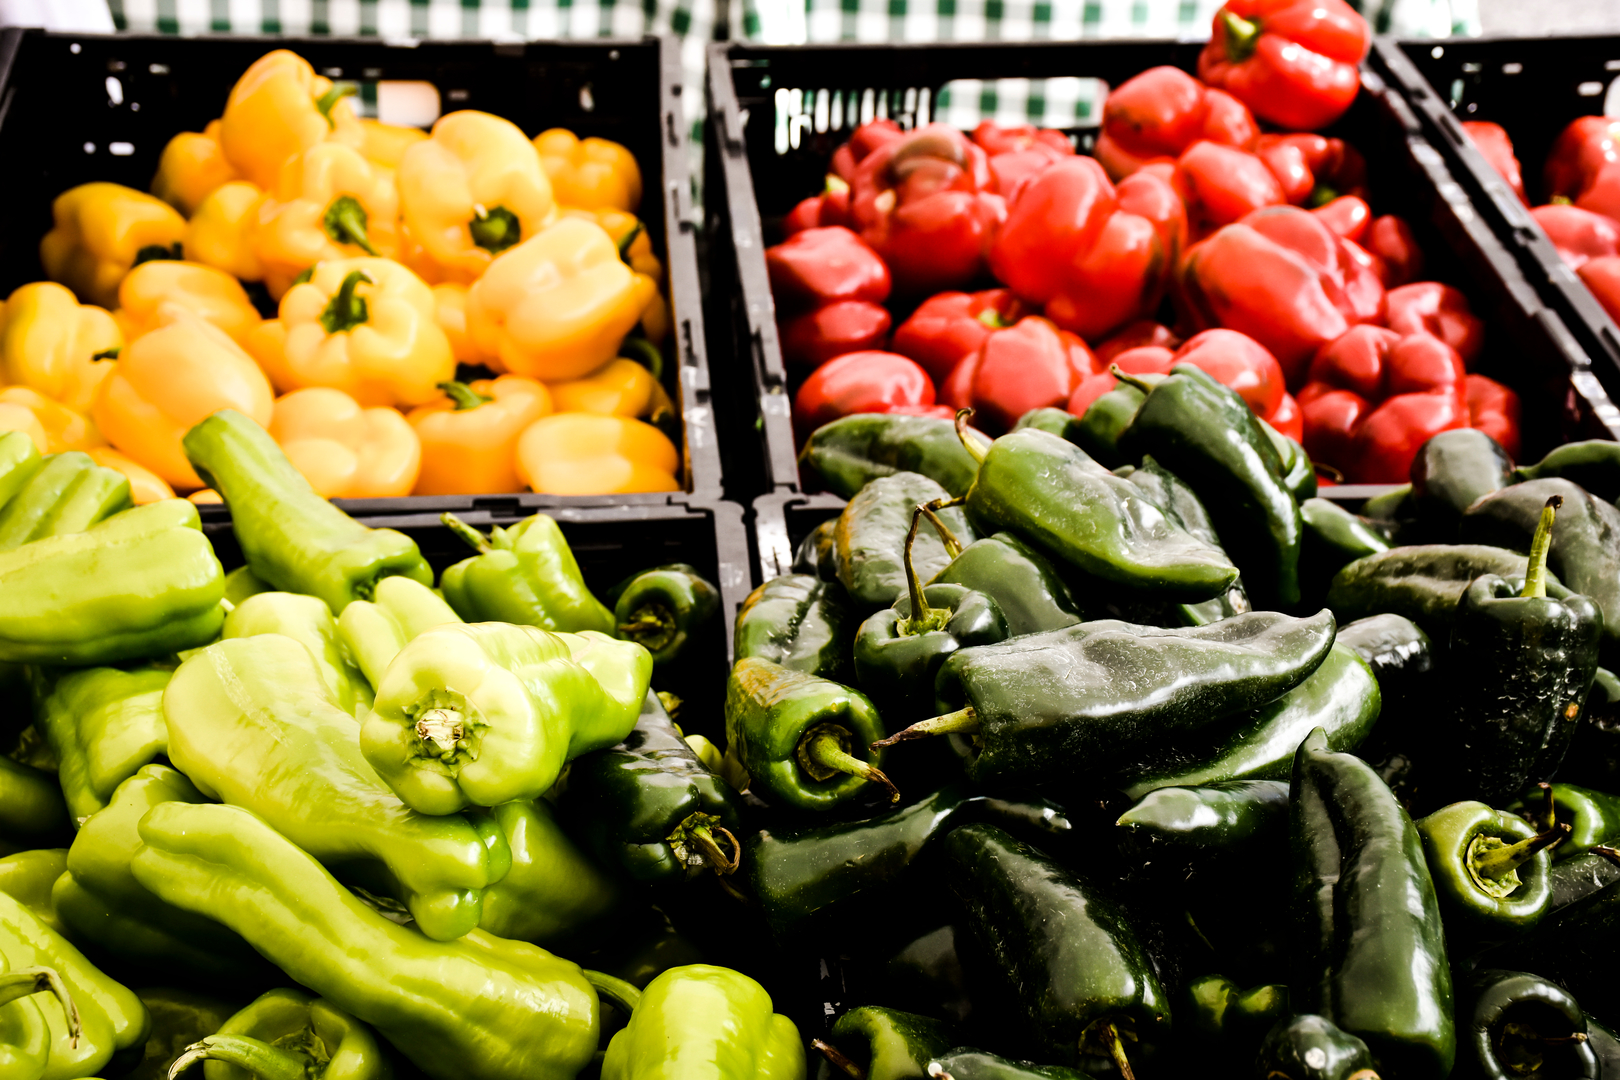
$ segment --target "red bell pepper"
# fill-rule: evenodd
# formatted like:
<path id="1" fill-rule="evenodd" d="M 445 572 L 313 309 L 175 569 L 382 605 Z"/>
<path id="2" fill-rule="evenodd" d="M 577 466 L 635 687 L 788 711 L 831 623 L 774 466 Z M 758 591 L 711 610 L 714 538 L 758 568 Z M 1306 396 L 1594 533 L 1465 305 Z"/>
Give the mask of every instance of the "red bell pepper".
<path id="1" fill-rule="evenodd" d="M 1584 116 L 1574 120 L 1560 133 L 1549 152 L 1544 168 L 1544 180 L 1549 198 L 1573 201 L 1585 191 L 1602 167 L 1609 162 L 1620 161 L 1620 121 L 1602 116 Z"/>
<path id="2" fill-rule="evenodd" d="M 884 118 L 869 121 L 856 129 L 851 135 L 850 139 L 835 151 L 831 163 L 831 171 L 847 183 L 852 182 L 859 164 L 876 149 L 886 144 L 903 138 L 906 133 L 894 120 Z"/>
<path id="3" fill-rule="evenodd" d="M 1172 183 L 1185 206 L 1190 231 L 1195 242 L 1263 207 L 1282 205 L 1286 202 L 1283 189 L 1268 165 L 1253 153 L 1207 141 L 1200 141 L 1192 145 L 1177 161 Z"/>
<path id="4" fill-rule="evenodd" d="M 1066 134 L 1056 129 L 1042 129 L 1029 124 L 1004 126 L 990 120 L 983 120 L 977 125 L 970 138 L 992 158 L 999 154 L 1037 149 L 1044 149 L 1054 157 L 1071 156 L 1075 153 L 1073 144 Z"/>
<path id="5" fill-rule="evenodd" d="M 881 304 L 891 292 L 890 273 L 882 258 L 849 229 L 834 226 L 805 230 L 766 250 L 766 261 L 773 293 L 779 307 L 800 308 L 819 306 L 841 300 L 861 300 Z"/>
<path id="6" fill-rule="evenodd" d="M 1141 73 L 1111 91 L 1105 102 L 1102 127 L 1093 153 L 1116 182 L 1153 162 L 1172 162 L 1192 144 L 1201 139 L 1245 149 L 1251 148 L 1260 132 L 1249 109 L 1224 91 L 1211 89 L 1178 68 L 1163 65 Z"/>
<path id="7" fill-rule="evenodd" d="M 941 399 L 956 408 L 973 407 L 986 430 L 1007 430 L 1030 409 L 1052 406 L 1063 407 L 1084 379 L 1095 372 L 1095 359 L 1083 340 L 1039 316 L 1027 316 L 1012 327 L 992 332 L 978 351 L 962 361 L 941 388 Z"/>
<path id="8" fill-rule="evenodd" d="M 1198 74 L 1207 84 L 1227 91 L 1250 108 L 1256 117 L 1288 129 L 1307 131 L 1329 126 L 1349 108 L 1360 87 L 1358 67 L 1371 46 L 1368 23 L 1343 0 L 1229 0 L 1214 16 L 1211 39 L 1198 58 Z"/>
<path id="9" fill-rule="evenodd" d="M 783 237 L 789 237 L 807 229 L 832 226 L 848 226 L 850 222 L 849 211 L 849 191 L 847 183 L 834 174 L 828 174 L 823 194 L 804 199 L 782 219 Z"/>
<path id="10" fill-rule="evenodd" d="M 883 349 L 888 339 L 892 316 L 882 305 L 860 300 L 836 301 L 791 318 L 780 329 L 780 341 L 784 359 L 789 363 L 815 367 L 845 353 Z"/>
<path id="11" fill-rule="evenodd" d="M 1274 429 L 1281 434 L 1298 442 L 1302 442 L 1304 433 L 1303 414 L 1296 398 L 1291 394 L 1285 392 L 1278 407 L 1266 421 Z"/>
<path id="12" fill-rule="evenodd" d="M 1419 282 L 1388 291 L 1387 326 L 1402 335 L 1424 332 L 1443 340 L 1460 354 L 1466 366 L 1471 367 L 1484 344 L 1484 323 L 1471 312 L 1466 296 L 1453 287 L 1435 282 Z"/>
<path id="13" fill-rule="evenodd" d="M 1393 289 L 1410 283 L 1421 274 L 1423 266 L 1422 252 L 1418 246 L 1409 226 L 1402 218 L 1394 215 L 1384 215 L 1373 219 L 1365 235 L 1365 249 L 1379 260 L 1380 278 L 1387 289 Z"/>
<path id="14" fill-rule="evenodd" d="M 993 192 L 985 152 L 952 127 L 937 122 L 880 145 L 859 162 L 851 187 L 851 214 L 864 240 L 887 261 L 896 289 L 903 293 L 932 292 L 962 286 L 983 272 L 985 252 L 1006 214 L 1005 200 Z"/>
<path id="15" fill-rule="evenodd" d="M 1575 206 L 1616 219 L 1620 219 L 1620 161 L 1605 162 L 1593 175 L 1590 181 L 1574 202 Z"/>
<path id="16" fill-rule="evenodd" d="M 1577 272 L 1581 279 L 1613 320 L 1620 324 L 1620 257 L 1601 257 L 1591 259 L 1581 266 Z"/>
<path id="17" fill-rule="evenodd" d="M 882 351 L 864 351 L 845 354 L 818 367 L 798 390 L 793 405 L 794 426 L 801 441 L 818 427 L 842 416 L 865 412 L 889 412 L 897 409 L 933 406 L 935 399 L 934 385 L 923 369 L 909 358 Z"/>
<path id="18" fill-rule="evenodd" d="M 1566 204 L 1552 204 L 1534 208 L 1530 212 L 1547 235 L 1562 258 L 1571 268 L 1577 270 L 1591 259 L 1620 255 L 1620 223 L 1606 216 Z"/>
<path id="19" fill-rule="evenodd" d="M 1100 367 L 1104 370 L 1124 351 L 1144 346 L 1160 346 L 1172 350 L 1179 347 L 1180 340 L 1170 328 L 1151 320 L 1144 319 L 1129 324 L 1093 348 Z"/>
<path id="20" fill-rule="evenodd" d="M 1366 163 L 1359 151 L 1341 139 L 1329 138 L 1313 133 L 1267 133 L 1257 140 L 1254 152 L 1267 163 L 1283 188 L 1287 201 L 1293 204 L 1314 207 L 1323 205 L 1342 195 L 1366 196 Z"/>
<path id="21" fill-rule="evenodd" d="M 1360 245 L 1366 237 L 1373 220 L 1370 207 L 1361 197 L 1354 195 L 1342 195 L 1310 211 L 1332 231 L 1342 238 Z"/>
<path id="22" fill-rule="evenodd" d="M 1083 416 L 1092 403 L 1118 386 L 1119 382 L 1110 369 L 1116 366 L 1127 375 L 1149 375 L 1168 374 L 1176 362 L 1172 349 L 1155 345 L 1145 345 L 1123 350 L 1108 363 L 1098 362 L 1099 371 L 1084 378 L 1069 399 L 1065 410 L 1076 416 Z"/>
<path id="23" fill-rule="evenodd" d="M 1469 416 L 1469 426 L 1481 430 L 1493 438 L 1507 453 L 1509 457 L 1516 460 L 1521 452 L 1520 423 L 1521 407 L 1518 395 L 1511 389 L 1485 376 L 1470 373 L 1466 378 L 1466 399 Z"/>
<path id="24" fill-rule="evenodd" d="M 974 293 L 950 292 L 938 294 L 925 301 L 895 331 L 891 344 L 892 351 L 907 356 L 921 364 L 938 383 L 943 382 L 965 357 L 978 351 L 992 331 L 1012 326 L 1025 314 L 1024 306 L 1009 289 L 995 289 Z"/>
<path id="25" fill-rule="evenodd" d="M 1524 205 L 1529 205 L 1522 178 L 1521 168 L 1510 139 L 1505 130 L 1500 125 L 1485 121 L 1464 121 L 1460 124 L 1487 162 L 1501 177 Z"/>
<path id="26" fill-rule="evenodd" d="M 1191 364 L 1203 370 L 1218 382 L 1236 391 L 1259 418 L 1269 421 L 1281 405 L 1286 393 L 1283 371 L 1277 360 L 1263 345 L 1244 334 L 1229 329 L 1210 329 L 1190 338 L 1174 355 L 1174 362 Z"/>

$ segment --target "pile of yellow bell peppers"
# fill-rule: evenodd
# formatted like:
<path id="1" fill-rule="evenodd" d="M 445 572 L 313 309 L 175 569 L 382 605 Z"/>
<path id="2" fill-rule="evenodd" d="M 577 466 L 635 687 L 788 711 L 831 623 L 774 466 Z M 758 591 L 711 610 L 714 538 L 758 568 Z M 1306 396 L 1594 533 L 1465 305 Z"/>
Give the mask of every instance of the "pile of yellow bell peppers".
<path id="1" fill-rule="evenodd" d="M 21 286 L 0 307 L 0 430 L 25 430 L 46 454 L 78 449 L 130 477 L 136 503 L 189 492 L 200 501 L 211 497 L 180 448 L 184 432 L 217 409 L 232 408 L 263 424 L 322 495 L 341 497 L 537 492 L 582 495 L 679 490 L 681 454 L 658 425 L 673 409 L 653 370 L 671 326 L 659 261 L 635 212 L 643 193 L 638 163 L 624 146 L 554 128 L 531 140 L 508 120 L 475 110 L 446 114 L 427 132 L 358 118 L 347 97 L 355 88 L 320 77 L 299 55 L 279 49 L 256 61 L 235 84 L 220 119 L 168 142 L 149 194 L 111 183 L 87 183 L 58 195 L 39 255 L 50 280 Z M 262 288 L 278 306 L 275 318 L 262 319 L 247 290 Z M 484 365 L 498 377 L 458 383 L 457 364 Z"/>

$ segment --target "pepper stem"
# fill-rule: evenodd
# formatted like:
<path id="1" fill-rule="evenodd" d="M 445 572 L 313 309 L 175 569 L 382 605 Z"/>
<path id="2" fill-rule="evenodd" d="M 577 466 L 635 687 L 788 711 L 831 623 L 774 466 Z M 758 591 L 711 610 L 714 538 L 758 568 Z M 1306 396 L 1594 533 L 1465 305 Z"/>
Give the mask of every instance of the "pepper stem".
<path id="1" fill-rule="evenodd" d="M 478 530 L 464 522 L 452 513 L 446 512 L 441 515 L 441 522 L 460 538 L 480 554 L 486 554 L 496 549 L 487 536 Z"/>
<path id="2" fill-rule="evenodd" d="M 332 110 L 339 101 L 346 97 L 358 94 L 359 87 L 355 83 L 340 82 L 334 84 L 322 95 L 315 99 L 315 106 L 329 125 L 329 129 L 335 130 L 335 122 L 331 114 Z"/>
<path id="3" fill-rule="evenodd" d="M 1492 838 L 1478 837 L 1470 845 L 1468 854 L 1469 868 L 1472 875 L 1498 881 L 1534 857 L 1536 853 L 1567 838 L 1573 829 L 1569 822 L 1556 822 L 1543 831 L 1512 844 L 1482 849 L 1480 842 Z"/>
<path id="4" fill-rule="evenodd" d="M 349 195 L 341 195 L 330 204 L 322 218 L 323 231 L 335 242 L 341 244 L 351 244 L 359 247 L 369 255 L 378 256 L 379 252 L 370 240 L 367 232 L 369 219 L 365 210 L 358 200 Z"/>
<path id="5" fill-rule="evenodd" d="M 192 1065 L 201 1061 L 216 1060 L 240 1067 L 259 1080 L 307 1080 L 313 1059 L 308 1055 L 247 1036 L 226 1034 L 209 1036 L 189 1045 L 170 1067 L 168 1077 L 173 1080 Z"/>
<path id="6" fill-rule="evenodd" d="M 1110 364 L 1110 372 L 1117 380 L 1137 389 L 1146 394 L 1151 393 L 1159 383 L 1163 381 L 1163 376 L 1154 379 L 1125 372 L 1116 364 Z"/>
<path id="7" fill-rule="evenodd" d="M 416 721 L 415 729 L 417 736 L 437 750 L 437 756 L 447 756 L 455 751 L 463 739 L 465 732 L 464 717 L 456 710 L 444 708 L 432 708 L 424 711 Z"/>
<path id="8" fill-rule="evenodd" d="M 599 971 L 588 969 L 580 969 L 589 984 L 598 991 L 599 996 L 605 998 L 628 1015 L 633 1013 L 641 999 L 642 991 L 631 983 Z"/>
<path id="9" fill-rule="evenodd" d="M 1597 855 L 1603 858 L 1617 866 L 1620 866 L 1620 849 L 1605 845 L 1599 845 L 1588 849 L 1588 853 Z"/>
<path id="10" fill-rule="evenodd" d="M 47 992 L 53 994 L 61 1004 L 67 1019 L 72 1049 L 77 1047 L 82 1031 L 82 1024 L 78 1008 L 71 993 L 55 970 L 47 967 L 31 967 L 0 975 L 0 1006 L 30 995 Z"/>
<path id="11" fill-rule="evenodd" d="M 1257 22 L 1242 18 L 1223 7 L 1220 14 L 1225 41 L 1226 51 L 1233 62 L 1240 62 L 1248 58 L 1254 51 L 1261 28 Z"/>
<path id="12" fill-rule="evenodd" d="M 909 618 L 900 620 L 896 628 L 901 635 L 910 636 L 941 628 L 935 610 L 928 606 L 922 584 L 914 566 L 913 548 L 924 509 L 919 504 L 915 509 L 903 550 L 903 562 L 907 577 L 911 614 Z"/>
<path id="13" fill-rule="evenodd" d="M 664 362 L 662 353 L 656 344 L 644 337 L 633 335 L 623 339 L 619 348 L 619 354 L 640 363 L 648 369 L 655 381 L 662 378 Z"/>
<path id="14" fill-rule="evenodd" d="M 873 749 L 881 749 L 903 742 L 945 734 L 974 734 L 980 731 L 981 724 L 974 708 L 970 706 L 954 712 L 919 722 L 871 744 Z"/>
<path id="15" fill-rule="evenodd" d="M 711 867 L 717 875 L 724 876 L 734 873 L 740 865 L 741 852 L 740 845 L 733 834 L 717 823 L 717 819 L 698 823 L 687 829 L 686 838 L 702 855 L 707 865 Z M 731 847 L 731 855 L 727 856 L 720 846 L 715 834 L 723 836 Z M 713 815 L 701 815 L 696 813 L 691 817 L 713 818 Z"/>
<path id="16" fill-rule="evenodd" d="M 829 1063 L 855 1080 L 867 1080 L 867 1072 L 832 1045 L 820 1039 L 813 1039 L 811 1045 L 824 1056 Z"/>
<path id="17" fill-rule="evenodd" d="M 847 728 L 833 724 L 821 724 L 809 731 L 799 743 L 796 754 L 800 767 L 812 778 L 823 782 L 841 773 L 855 776 L 881 785 L 889 792 L 892 803 L 899 803 L 900 792 L 884 773 L 871 763 L 855 757 L 848 750 L 854 738 Z"/>
<path id="18" fill-rule="evenodd" d="M 946 548 L 948 556 L 954 560 L 963 550 L 962 543 L 938 515 L 938 510 L 959 506 L 965 503 L 965 497 L 937 499 L 923 505 L 921 509 L 939 535 Z"/>
<path id="19" fill-rule="evenodd" d="M 474 391 L 470 385 L 456 380 L 449 380 L 435 385 L 450 398 L 455 406 L 455 411 L 470 411 L 495 399 L 490 396 Z"/>
<path id="20" fill-rule="evenodd" d="M 374 284 L 373 280 L 362 270 L 353 270 L 346 275 L 337 292 L 322 311 L 320 321 L 325 331 L 329 335 L 348 331 L 369 320 L 368 304 L 365 298 L 356 294 L 357 285 L 362 281 L 368 284 Z"/>
<path id="21" fill-rule="evenodd" d="M 972 457 L 976 464 L 982 464 L 988 451 L 969 430 L 966 423 L 974 414 L 974 410 L 970 408 L 962 408 L 957 411 L 955 418 L 955 426 L 958 437 L 967 453 Z"/>
<path id="22" fill-rule="evenodd" d="M 1524 587 L 1520 595 L 1523 598 L 1544 598 L 1546 594 L 1547 560 L 1556 512 L 1562 505 L 1562 496 L 1554 495 L 1548 499 L 1543 509 L 1534 534 L 1528 561 Z"/>
<path id="23" fill-rule="evenodd" d="M 469 232 L 475 245 L 493 254 L 497 254 L 517 244 L 521 238 L 521 224 L 516 214 L 501 205 L 488 210 L 480 205 L 474 205 L 475 217 L 468 224 Z"/>
<path id="24" fill-rule="evenodd" d="M 1085 1052 L 1089 1043 L 1097 1046 L 1113 1060 L 1124 1080 L 1135 1080 L 1133 1071 L 1125 1051 L 1124 1039 L 1131 1034 L 1122 1030 L 1119 1024 L 1110 1019 L 1088 1028 L 1081 1038 L 1081 1053 Z"/>
<path id="25" fill-rule="evenodd" d="M 619 624 L 617 628 L 621 638 L 636 642 L 655 654 L 671 645 L 678 635 L 679 631 L 674 614 L 666 605 L 656 602 L 649 602 L 636 609 L 628 622 Z"/>
<path id="26" fill-rule="evenodd" d="M 617 242 L 617 248 L 620 258 L 628 264 L 628 255 L 630 248 L 638 237 L 644 232 L 644 227 L 638 219 L 633 222 L 633 227 Z"/>

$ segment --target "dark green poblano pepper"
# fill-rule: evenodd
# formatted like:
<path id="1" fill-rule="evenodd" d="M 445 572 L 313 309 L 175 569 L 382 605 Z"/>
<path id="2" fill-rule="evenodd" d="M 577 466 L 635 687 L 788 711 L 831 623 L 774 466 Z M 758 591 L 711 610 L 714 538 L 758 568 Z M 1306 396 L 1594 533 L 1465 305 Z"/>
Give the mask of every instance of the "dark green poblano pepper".
<path id="1" fill-rule="evenodd" d="M 827 490 L 846 499 L 852 498 L 871 481 L 902 472 L 916 473 L 929 477 L 953 496 L 964 495 L 974 478 L 978 465 L 963 448 L 950 421 L 897 414 L 866 414 L 845 416 L 820 427 L 810 436 L 800 453 L 800 466 L 808 466 L 820 477 Z"/>
<path id="2" fill-rule="evenodd" d="M 929 1062 L 946 1051 L 952 1044 L 946 1024 L 933 1018 L 883 1007 L 861 1006 L 847 1011 L 833 1024 L 830 1040 L 812 1039 L 812 1046 L 837 1069 L 859 1080 L 910 1080 L 926 1076 Z"/>
<path id="3" fill-rule="evenodd" d="M 971 543 L 936 576 L 931 584 L 960 585 L 991 597 L 1004 614 L 1009 637 L 1067 627 L 1083 621 L 1080 605 L 1048 559 L 1012 533 L 1002 532 Z"/>
<path id="4" fill-rule="evenodd" d="M 850 682 L 850 651 L 857 622 L 843 587 L 836 580 L 828 581 L 809 574 L 794 573 L 769 580 L 749 594 L 738 612 L 734 636 L 734 658 L 756 657 L 839 682 Z"/>
<path id="5" fill-rule="evenodd" d="M 1514 469 L 1514 480 L 1521 481 L 1560 478 L 1574 482 L 1597 498 L 1613 503 L 1620 501 L 1620 443 L 1605 438 L 1567 443 L 1552 450 L 1538 463 Z"/>
<path id="6" fill-rule="evenodd" d="M 1513 482 L 1513 463 L 1502 447 L 1483 431 L 1471 428 L 1462 428 L 1437 434 L 1420 448 L 1411 467 L 1412 488 L 1410 505 L 1424 534 L 1442 543 L 1454 539 L 1462 515 L 1471 504 L 1480 498 L 1506 487 Z"/>
<path id="7" fill-rule="evenodd" d="M 1379 1074 L 1373 1070 L 1373 1059 L 1366 1042 L 1342 1030 L 1325 1017 L 1313 1014 L 1301 1014 L 1279 1021 L 1266 1036 L 1256 1066 L 1256 1075 L 1266 1080 L 1378 1080 Z"/>
<path id="8" fill-rule="evenodd" d="M 864 613 L 889 606 L 909 591 L 903 555 L 916 506 L 926 504 L 937 506 L 949 498 L 944 488 L 921 474 L 901 472 L 872 481 L 852 498 L 840 515 L 833 536 L 838 576 L 856 608 Z M 912 559 L 919 575 L 926 581 L 945 568 L 964 545 L 978 538 L 959 509 L 936 511 L 944 531 L 930 530 L 917 537 Z"/>
<path id="9" fill-rule="evenodd" d="M 1487 968 L 1476 972 L 1459 989 L 1459 1041 L 1457 1066 L 1451 1075 L 1458 1080 L 1508 1080 L 1528 1076 L 1574 1080 L 1597 1080 L 1602 1075 L 1597 1057 L 1589 1043 L 1587 1019 L 1581 1007 L 1568 991 L 1535 973 Z"/>

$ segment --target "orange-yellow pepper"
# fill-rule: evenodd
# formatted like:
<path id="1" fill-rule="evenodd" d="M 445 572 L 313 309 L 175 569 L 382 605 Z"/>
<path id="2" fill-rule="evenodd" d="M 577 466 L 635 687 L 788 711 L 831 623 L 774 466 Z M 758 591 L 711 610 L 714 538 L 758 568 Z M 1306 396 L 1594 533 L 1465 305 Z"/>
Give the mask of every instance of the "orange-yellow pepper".
<path id="1" fill-rule="evenodd" d="M 642 178 L 634 155 L 624 146 L 608 140 L 592 137 L 581 140 L 567 129 L 555 128 L 541 133 L 533 140 L 559 205 L 588 209 L 611 208 L 633 212 L 640 204 L 642 196 Z"/>
<path id="2" fill-rule="evenodd" d="M 240 283 L 232 275 L 213 267 L 186 261 L 156 260 L 136 266 L 122 283 L 119 290 L 120 308 L 114 315 L 127 340 L 131 341 L 167 321 L 163 309 L 168 305 L 177 305 L 220 328 L 240 344 L 249 331 L 263 321 Z"/>
<path id="3" fill-rule="evenodd" d="M 313 387 L 291 392 L 275 401 L 268 432 L 317 492 L 326 498 L 378 498 L 410 495 L 422 462 L 422 447 L 415 430 L 399 412 L 389 407 L 362 408 L 353 398 L 337 389 Z"/>
<path id="4" fill-rule="evenodd" d="M 108 375 L 109 365 L 95 358 L 115 354 L 125 340 L 113 316 L 101 307 L 80 304 L 70 290 L 52 282 L 35 282 L 15 289 L 0 312 L 0 383 L 28 386 L 82 414 L 89 410 L 100 382 Z"/>
<path id="5" fill-rule="evenodd" d="M 174 136 L 164 148 L 151 185 L 152 194 L 173 206 L 183 215 L 189 218 L 204 198 L 222 184 L 239 178 L 237 172 L 226 159 L 218 138 L 221 121 L 216 119 L 208 124 L 203 132 L 182 132 Z"/>
<path id="6" fill-rule="evenodd" d="M 440 269 L 442 280 L 471 282 L 485 272 L 497 256 L 536 235 L 555 219 L 555 202 L 535 148 L 513 123 L 490 114 L 466 109 L 443 116 L 434 124 L 431 137 L 406 149 L 397 173 L 400 208 L 406 228 Z"/>
<path id="7" fill-rule="evenodd" d="M 33 434 L 36 424 L 44 440 L 41 452 L 87 451 L 106 442 L 89 417 L 54 400 L 29 387 L 11 386 L 0 391 L 0 413 L 12 418 L 10 430 L 26 430 Z M 22 418 L 22 412 L 33 418 L 32 425 Z M 0 419 L 0 429 L 7 429 L 8 423 Z"/>
<path id="8" fill-rule="evenodd" d="M 359 121 L 363 136 L 361 151 L 368 160 L 387 169 L 394 170 L 398 168 L 405 153 L 411 146 L 428 138 L 428 134 L 418 128 L 390 124 L 375 119 L 363 118 Z"/>
<path id="9" fill-rule="evenodd" d="M 280 298 L 296 278 L 319 262 L 367 255 L 391 258 L 398 253 L 398 204 L 396 190 L 386 172 L 375 167 L 353 148 L 339 143 L 322 143 L 286 162 L 275 192 L 260 205 L 255 231 L 255 249 L 271 296 Z"/>
<path id="10" fill-rule="evenodd" d="M 190 428 L 219 409 L 232 408 L 267 426 L 270 420 L 273 395 L 268 380 L 253 359 L 223 331 L 177 306 L 165 310 L 169 321 L 124 347 L 114 370 L 102 384 L 91 415 L 104 436 L 120 451 L 179 490 L 203 486 L 182 449 L 181 439 Z"/>
<path id="11" fill-rule="evenodd" d="M 444 383 L 442 396 L 412 410 L 407 417 L 422 441 L 423 462 L 414 493 L 419 495 L 486 494 L 522 491 L 527 484 L 518 475 L 516 463 L 517 441 L 529 425 L 552 411 L 552 401 L 545 385 L 520 376 L 503 375 L 493 380 L 478 380 L 469 385 L 453 382 Z"/>
<path id="12" fill-rule="evenodd" d="M 85 451 L 98 465 L 123 473 L 129 481 L 132 500 L 135 505 L 143 505 L 175 497 L 174 489 L 157 475 L 110 446 L 98 446 Z"/>
<path id="13" fill-rule="evenodd" d="M 335 86 L 329 79 L 316 75 L 309 62 L 287 50 L 274 50 L 254 62 L 233 86 L 220 121 L 219 138 L 225 157 L 241 176 L 265 191 L 275 187 L 283 164 L 295 155 L 321 142 L 334 141 L 358 148 L 364 143 L 364 133 L 344 94 L 355 92 L 353 85 Z"/>
<path id="14" fill-rule="evenodd" d="M 600 226 L 574 218 L 564 218 L 497 258 L 468 291 L 467 323 L 481 355 L 498 360 L 506 370 L 548 381 L 572 380 L 588 374 L 615 357 L 627 332 L 636 325 L 657 287 L 650 278 L 633 272 L 620 258 L 615 244 Z"/>
<path id="15" fill-rule="evenodd" d="M 179 258 L 187 222 L 172 206 L 150 195 L 114 183 L 94 182 L 76 186 L 58 196 L 53 203 L 54 226 L 40 242 L 40 257 L 48 277 L 71 288 L 84 301 L 108 308 L 116 306 L 118 285 L 135 264 L 154 258 Z"/>
<path id="16" fill-rule="evenodd" d="M 613 208 L 585 209 L 574 207 L 566 207 L 560 211 L 561 215 L 595 222 L 607 232 L 617 246 L 623 259 L 632 269 L 657 281 L 661 281 L 663 272 L 661 263 L 653 250 L 651 239 L 644 225 L 634 214 Z"/>
<path id="17" fill-rule="evenodd" d="M 480 355 L 468 331 L 466 315 L 467 286 L 456 283 L 443 283 L 432 286 L 435 300 L 436 320 L 448 339 L 454 357 L 459 363 L 476 364 L 480 362 Z"/>
<path id="18" fill-rule="evenodd" d="M 401 264 L 386 259 L 358 258 L 319 262 L 308 281 L 292 286 L 281 299 L 278 319 L 267 320 L 248 334 L 247 345 L 281 393 L 314 385 L 341 389 L 364 406 L 421 404 L 436 397 L 438 384 L 454 377 L 455 361 L 447 338 L 438 325 L 433 291 Z"/>
<path id="19" fill-rule="evenodd" d="M 185 259 L 217 268 L 243 281 L 262 281 L 265 273 L 256 253 L 256 231 L 260 208 L 266 197 L 258 187 L 247 181 L 236 180 L 222 184 L 201 201 L 188 223 L 183 248 Z"/>
<path id="20" fill-rule="evenodd" d="M 633 418 L 573 412 L 554 414 L 533 422 L 518 440 L 517 459 L 518 475 L 536 492 L 561 495 L 579 495 L 674 491 L 682 488 L 676 474 L 680 467 L 679 451 L 658 428 Z"/>
<path id="21" fill-rule="evenodd" d="M 611 361 L 600 370 L 580 379 L 548 385 L 556 412 L 577 412 L 634 417 L 644 417 L 669 412 L 671 408 L 668 396 L 647 368 L 634 360 L 622 357 Z"/>
<path id="22" fill-rule="evenodd" d="M 38 452 L 42 455 L 49 452 L 49 438 L 38 418 L 33 412 L 24 406 L 0 399 L 0 432 L 8 432 L 19 431 L 29 436 Z"/>

